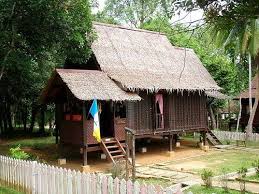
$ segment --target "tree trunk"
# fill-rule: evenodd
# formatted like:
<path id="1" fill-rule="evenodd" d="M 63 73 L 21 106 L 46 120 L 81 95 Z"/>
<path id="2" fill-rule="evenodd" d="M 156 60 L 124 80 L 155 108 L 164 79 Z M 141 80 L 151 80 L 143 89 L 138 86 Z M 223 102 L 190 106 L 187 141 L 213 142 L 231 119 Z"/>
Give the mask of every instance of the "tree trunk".
<path id="1" fill-rule="evenodd" d="M 210 103 L 209 108 L 209 115 L 211 119 L 212 129 L 212 130 L 216 129 L 217 125 L 216 126 L 216 121 L 213 109 L 212 110 L 212 106 Z"/>
<path id="2" fill-rule="evenodd" d="M 256 87 L 256 93 L 254 105 L 253 106 L 251 111 L 251 107 L 249 109 L 250 109 L 250 115 L 246 129 L 247 137 L 247 139 L 252 136 L 253 130 L 253 123 L 255 114 L 258 106 L 259 94 L 259 73 L 258 68 L 259 64 L 257 62 L 258 58 L 258 56 L 256 56 L 254 62 L 257 63 L 257 74 L 256 73 L 257 78 Z M 249 105 L 250 107 L 251 105 L 252 97 L 252 87 L 250 82 L 249 85 Z M 249 56 L 249 77 L 250 75 L 251 67 L 252 67 L 251 62 L 251 56 Z M 249 78 L 249 82 L 251 81 L 251 77 L 250 77 Z"/>
<path id="3" fill-rule="evenodd" d="M 253 127 L 253 118 L 252 114 L 253 110 L 252 99 L 252 70 L 251 59 L 251 55 L 247 56 L 250 58 L 248 58 L 249 64 L 249 113 L 250 115 L 248 123 L 246 128 L 246 132 L 248 137 L 252 135 Z"/>
<path id="4" fill-rule="evenodd" d="M 237 133 L 239 129 L 240 122 L 242 111 L 242 103 L 241 98 L 240 96 L 239 103 L 239 111 L 237 123 L 236 130 Z"/>
<path id="5" fill-rule="evenodd" d="M 30 133 L 32 133 L 34 128 L 37 111 L 37 108 L 36 107 L 32 107 L 31 113 L 31 117 L 30 128 L 29 129 Z"/>
<path id="6" fill-rule="evenodd" d="M 254 103 L 252 111 L 249 118 L 247 127 L 246 131 L 247 135 L 247 138 L 251 137 L 253 132 L 253 122 L 254 118 L 258 105 L 258 97 L 255 98 L 255 103 Z"/>
<path id="7" fill-rule="evenodd" d="M 0 111 L 0 135 L 3 134 L 3 127 L 4 129 L 3 124 L 3 120 L 2 111 Z"/>
<path id="8" fill-rule="evenodd" d="M 44 134 L 45 132 L 45 106 L 41 106 L 40 111 L 40 121 L 39 132 L 40 134 Z"/>
<path id="9" fill-rule="evenodd" d="M 23 109 L 22 116 L 23 124 L 23 128 L 26 133 L 27 129 L 27 123 L 28 113 L 27 108 L 26 106 L 24 111 Z"/>
<path id="10" fill-rule="evenodd" d="M 8 129 L 9 131 L 7 132 L 11 133 L 13 130 L 12 118 L 11 113 L 11 109 L 9 103 L 7 103 L 6 117 L 8 124 Z"/>

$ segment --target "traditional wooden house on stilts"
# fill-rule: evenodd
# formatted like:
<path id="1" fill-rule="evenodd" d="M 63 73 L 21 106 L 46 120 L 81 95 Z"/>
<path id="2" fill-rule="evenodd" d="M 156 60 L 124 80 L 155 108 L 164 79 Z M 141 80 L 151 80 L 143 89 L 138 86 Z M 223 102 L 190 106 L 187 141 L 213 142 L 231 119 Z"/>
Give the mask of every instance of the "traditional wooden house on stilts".
<path id="1" fill-rule="evenodd" d="M 111 162 L 125 155 L 121 142 L 125 140 L 125 126 L 136 130 L 136 138 L 151 138 L 157 136 L 167 136 L 170 141 L 168 149 L 173 150 L 173 142 L 176 135 L 191 132 L 201 132 L 204 138 L 208 129 L 205 91 L 214 91 L 220 89 L 202 64 L 193 50 L 175 47 L 171 45 L 165 34 L 143 30 L 126 28 L 107 24 L 94 23 L 94 27 L 97 33 L 97 40 L 92 44 L 93 55 L 85 66 L 69 65 L 63 69 L 56 69 L 43 92 L 42 101 L 46 103 L 55 101 L 56 107 L 56 126 L 60 139 L 60 143 L 77 145 L 84 149 L 84 165 L 87 165 L 87 152 L 102 150 Z M 99 103 L 100 123 L 102 142 L 98 143 L 92 136 L 93 128 L 93 120 L 87 114 L 93 99 L 97 99 Z M 68 67 L 73 69 L 65 69 Z"/>
<path id="2" fill-rule="evenodd" d="M 246 125 L 247 126 L 250 115 L 249 102 L 249 89 L 246 90 L 240 93 L 240 95 L 235 98 L 235 100 L 239 100 L 241 104 L 241 112 L 240 125 L 242 129 L 245 129 Z M 258 76 L 256 75 L 252 81 L 251 95 L 252 99 L 252 104 L 254 104 L 256 96 L 257 89 L 256 88 L 258 81 Z M 256 109 L 258 110 L 256 110 L 253 122 L 253 128 L 258 128 L 259 126 L 259 108 Z"/>

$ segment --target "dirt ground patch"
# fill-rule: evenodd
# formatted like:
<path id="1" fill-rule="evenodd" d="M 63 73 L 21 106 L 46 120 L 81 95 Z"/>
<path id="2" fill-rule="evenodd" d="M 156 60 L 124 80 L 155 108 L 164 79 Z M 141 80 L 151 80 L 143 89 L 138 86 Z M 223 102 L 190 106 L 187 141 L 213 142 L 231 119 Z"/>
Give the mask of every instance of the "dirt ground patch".
<path id="1" fill-rule="evenodd" d="M 214 151 L 207 153 L 202 150 L 196 146 L 198 142 L 187 141 L 181 140 L 181 147 L 174 149 L 175 154 L 169 158 L 168 153 L 168 142 L 165 140 L 153 139 L 150 143 L 146 144 L 147 152 L 145 153 L 139 153 L 140 144 L 136 148 L 136 161 L 137 165 L 147 165 L 160 163 L 169 162 L 182 159 L 189 157 L 193 157 L 205 154 L 210 154 Z M 102 152 L 96 153 L 98 152 L 88 153 L 88 163 L 90 166 L 90 171 L 93 172 L 99 171 L 100 172 L 107 172 L 113 166 L 105 160 L 100 160 L 100 153 Z M 76 158 L 75 157 L 67 159 L 67 164 L 62 167 L 69 168 L 79 170 L 81 169 L 82 161 L 81 155 Z"/>
<path id="2" fill-rule="evenodd" d="M 209 152 L 205 152 L 197 147 L 197 141 L 186 139 L 181 140 L 181 146 L 178 148 L 174 148 L 174 153 L 170 158 L 168 154 L 169 142 L 165 139 L 160 139 L 156 138 L 149 142 L 145 141 L 137 142 L 136 147 L 136 162 L 139 166 L 143 166 L 155 164 L 165 164 L 168 169 L 180 171 L 185 171 L 199 173 L 204 168 L 209 168 L 213 170 L 216 175 L 220 173 L 223 167 L 228 169 L 228 172 L 235 171 L 242 166 L 250 167 L 253 160 L 259 157 L 258 152 L 253 153 L 253 150 L 246 148 L 248 150 L 216 150 L 211 148 Z M 78 170 L 82 170 L 82 160 L 83 156 L 79 153 L 79 148 L 68 148 L 71 149 L 63 153 L 55 143 L 55 138 L 51 137 L 46 137 L 44 138 L 20 139 L 9 141 L 2 141 L 0 147 L 0 153 L 6 155 L 10 147 L 19 144 L 21 145 L 22 149 L 37 158 L 41 162 L 45 162 L 54 165 L 58 165 L 57 160 L 59 158 L 67 158 L 67 164 L 61 166 L 63 167 Z M 112 166 L 112 164 L 100 158 L 101 151 L 97 152 L 88 153 L 88 162 L 91 172 L 107 172 Z M 142 147 L 147 147 L 147 153 L 140 153 L 139 150 Z"/>

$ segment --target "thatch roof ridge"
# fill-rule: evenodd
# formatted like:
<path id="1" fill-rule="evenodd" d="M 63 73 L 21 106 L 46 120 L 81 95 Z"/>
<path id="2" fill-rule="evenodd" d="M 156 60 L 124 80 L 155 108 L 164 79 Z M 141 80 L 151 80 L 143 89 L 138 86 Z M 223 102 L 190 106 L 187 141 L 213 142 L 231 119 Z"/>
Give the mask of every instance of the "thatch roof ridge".
<path id="1" fill-rule="evenodd" d="M 164 35 L 166 36 L 167 35 L 163 32 L 159 32 L 142 29 L 136 28 L 127 27 L 119 25 L 111 24 L 103 23 L 94 21 L 93 24 L 96 25 L 104 26 L 109 27 L 122 29 L 126 30 L 135 31 L 149 33 L 153 34 Z"/>

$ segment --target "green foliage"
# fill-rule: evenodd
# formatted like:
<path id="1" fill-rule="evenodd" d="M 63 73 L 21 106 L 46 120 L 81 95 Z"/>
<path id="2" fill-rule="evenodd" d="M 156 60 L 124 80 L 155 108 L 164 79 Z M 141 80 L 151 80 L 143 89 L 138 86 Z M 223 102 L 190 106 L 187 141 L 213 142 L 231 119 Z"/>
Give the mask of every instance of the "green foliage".
<path id="1" fill-rule="evenodd" d="M 194 194 L 240 194 L 240 191 L 236 190 L 230 190 L 226 191 L 222 188 L 218 187 L 207 187 L 195 185 L 196 186 L 193 186 L 185 192 L 187 193 L 191 191 Z"/>
<path id="2" fill-rule="evenodd" d="M 13 189 L 1 186 L 0 189 L 0 194 L 24 194 L 21 192 L 19 192 Z"/>
<path id="3" fill-rule="evenodd" d="M 91 14 L 89 4 L 87 0 L 66 0 L 62 1 L 48 0 L 44 1 L 32 0 L 0 0 L 0 78 L 1 82 L 0 89 L 0 121 L 2 122 L 1 116 L 5 121 L 9 120 L 9 129 L 12 129 L 10 115 L 16 115 L 16 113 L 25 114 L 28 119 L 33 115 L 27 112 L 32 112 L 33 109 L 37 110 L 39 106 L 39 96 L 41 91 L 54 68 L 59 67 L 66 61 L 70 61 L 76 63 L 83 63 L 88 59 L 91 53 L 90 46 L 94 38 L 94 34 L 92 33 Z"/>
<path id="4" fill-rule="evenodd" d="M 230 45 L 230 48 L 234 46 L 239 54 L 243 54 L 247 52 L 254 56 L 256 56 L 259 52 L 259 22 L 258 13 L 259 11 L 258 2 L 253 0 L 243 1 L 236 0 L 230 1 L 225 0 L 221 1 L 214 0 L 210 1 L 201 0 L 196 2 L 190 0 L 186 0 L 177 7 L 179 7 L 184 10 L 200 8 L 203 9 L 205 17 L 206 22 L 210 24 L 213 28 L 212 33 L 212 38 L 220 43 L 220 46 L 226 47 Z M 186 7 L 187 2 L 190 6 Z"/>
<path id="5" fill-rule="evenodd" d="M 19 146 L 22 147 L 28 147 L 37 150 L 42 150 L 46 149 L 55 143 L 55 137 L 42 137 L 40 138 L 34 138 L 28 139 L 16 140 L 15 142 L 11 143 L 10 142 L 10 146 L 15 147 Z"/>
<path id="6" fill-rule="evenodd" d="M 16 146 L 18 147 L 10 148 L 10 155 L 12 158 L 25 160 L 29 158 L 30 157 L 29 154 L 28 154 L 22 150 L 21 151 L 20 145 Z"/>
<path id="7" fill-rule="evenodd" d="M 239 178 L 243 178 L 242 179 L 246 177 L 246 175 L 247 171 L 248 171 L 246 167 L 242 166 L 242 167 L 238 169 Z"/>
<path id="8" fill-rule="evenodd" d="M 212 182 L 213 172 L 211 170 L 207 169 L 203 169 L 201 173 L 201 179 L 203 180 L 206 187 L 210 187 L 212 186 Z"/>
<path id="9" fill-rule="evenodd" d="M 259 159 L 255 159 L 257 160 L 254 160 L 252 164 L 253 166 L 256 170 L 256 174 L 259 175 Z"/>
<path id="10" fill-rule="evenodd" d="M 229 170 L 226 168 L 222 168 L 221 172 L 222 174 L 220 178 L 220 181 L 221 185 L 225 192 L 229 191 L 228 190 L 228 176 L 227 175 Z"/>
<path id="11" fill-rule="evenodd" d="M 120 23 L 114 19 L 114 18 L 107 15 L 102 11 L 100 11 L 98 12 L 97 13 L 93 15 L 93 21 L 99 22 L 103 23 L 112 24 L 118 25 Z"/>
<path id="12" fill-rule="evenodd" d="M 149 21 L 158 16 L 161 16 L 166 17 L 170 19 L 175 13 L 175 8 L 174 4 L 175 0 L 171 1 L 167 0 L 144 0 L 146 1 L 140 0 L 107 0 L 105 5 L 104 12 L 109 17 L 113 18 L 121 23 L 126 23 L 131 25 L 135 27 L 142 27 L 143 24 Z"/>
<path id="13" fill-rule="evenodd" d="M 246 179 L 245 181 L 247 171 L 248 171 L 246 167 L 242 166 L 238 171 L 239 179 L 240 189 L 241 193 L 245 193 L 246 191 Z"/>

